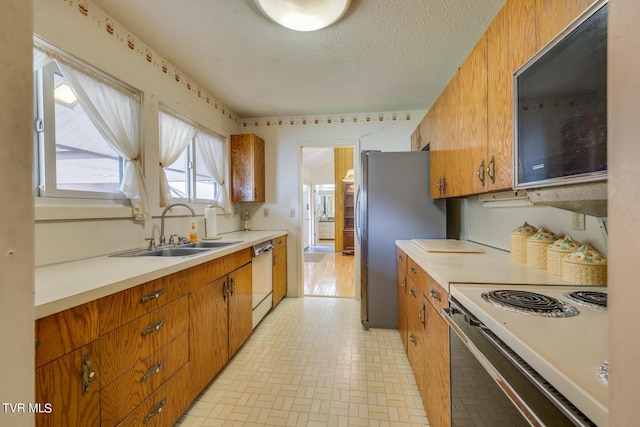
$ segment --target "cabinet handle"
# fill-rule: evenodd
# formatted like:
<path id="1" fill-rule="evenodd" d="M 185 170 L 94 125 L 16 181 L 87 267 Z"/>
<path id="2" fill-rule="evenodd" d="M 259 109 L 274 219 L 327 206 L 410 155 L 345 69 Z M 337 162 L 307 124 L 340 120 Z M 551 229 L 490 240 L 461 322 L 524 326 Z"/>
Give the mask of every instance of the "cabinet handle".
<path id="1" fill-rule="evenodd" d="M 234 296 L 236 288 L 236 284 L 234 280 L 235 279 L 230 279 L 231 287 L 231 296 Z"/>
<path id="2" fill-rule="evenodd" d="M 417 341 L 415 337 L 412 332 L 412 334 L 409 336 L 409 340 L 415 345 L 417 345 Z"/>
<path id="3" fill-rule="evenodd" d="M 416 268 L 412 267 L 410 267 L 410 272 L 414 274 L 417 274 L 417 272 Z"/>
<path id="4" fill-rule="evenodd" d="M 397 260 L 402 261 L 404 260 L 404 257 L 401 255 L 397 255 Z"/>
<path id="5" fill-rule="evenodd" d="M 164 293 L 164 289 L 162 288 L 153 291 L 149 294 L 142 296 L 140 300 L 140 303 L 144 303 L 152 300 L 157 299 Z"/>
<path id="6" fill-rule="evenodd" d="M 406 286 L 407 282 L 406 278 L 407 277 L 403 278 L 402 285 L 403 291 L 407 292 L 406 291 Z"/>
<path id="7" fill-rule="evenodd" d="M 258 192 L 257 188 L 255 189 L 254 190 L 254 198 L 257 199 L 258 197 Z"/>
<path id="8" fill-rule="evenodd" d="M 223 301 L 226 301 L 227 297 L 229 293 L 229 291 L 228 286 L 226 281 L 224 281 L 223 284 Z"/>
<path id="9" fill-rule="evenodd" d="M 426 323 L 426 306 L 423 302 L 421 309 L 419 313 L 419 318 L 424 330 Z"/>
<path id="10" fill-rule="evenodd" d="M 482 161 L 478 169 L 477 174 L 483 186 L 485 185 L 485 162 L 483 158 Z"/>
<path id="11" fill-rule="evenodd" d="M 142 375 L 141 380 L 141 381 L 145 381 L 148 378 L 160 372 L 160 370 L 163 366 L 164 365 L 164 361 L 162 360 L 159 362 Z"/>
<path id="12" fill-rule="evenodd" d="M 441 301 L 441 297 L 439 292 L 434 289 L 431 289 L 430 292 L 430 297 L 439 301 Z"/>
<path id="13" fill-rule="evenodd" d="M 141 331 L 141 336 L 145 337 L 144 336 L 149 334 L 155 331 L 158 331 L 163 325 L 165 321 L 162 319 L 153 324 L 146 328 Z"/>
<path id="14" fill-rule="evenodd" d="M 492 155 L 490 160 L 486 169 L 487 173 L 487 174 L 491 180 L 492 184 L 495 184 L 495 157 L 496 156 Z"/>
<path id="15" fill-rule="evenodd" d="M 412 287 L 409 292 L 410 295 L 414 297 L 416 297 L 417 296 L 415 291 Z"/>
<path id="16" fill-rule="evenodd" d="M 90 359 L 90 355 L 88 354 L 83 355 L 81 368 L 82 386 L 82 395 L 86 395 L 89 391 L 91 385 L 95 378 L 95 372 L 92 367 Z"/>
<path id="17" fill-rule="evenodd" d="M 274 255 L 273 254 L 272 261 L 272 265 L 275 266 L 277 261 L 277 257 Z"/>
<path id="18" fill-rule="evenodd" d="M 146 415 L 143 421 L 146 424 L 150 419 L 159 414 L 160 414 L 165 404 L 166 404 L 167 398 L 165 397 Z"/>

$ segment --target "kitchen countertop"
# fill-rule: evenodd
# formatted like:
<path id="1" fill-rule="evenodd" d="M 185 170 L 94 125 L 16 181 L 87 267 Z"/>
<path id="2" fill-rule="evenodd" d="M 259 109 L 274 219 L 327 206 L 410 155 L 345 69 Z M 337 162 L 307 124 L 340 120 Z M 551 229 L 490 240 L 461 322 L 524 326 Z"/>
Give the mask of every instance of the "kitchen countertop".
<path id="1" fill-rule="evenodd" d="M 534 284 L 539 285 L 573 285 L 558 276 L 551 274 L 546 270 L 530 267 L 525 264 L 512 262 L 508 252 L 471 242 L 466 242 L 481 249 L 485 253 L 456 253 L 426 252 L 410 240 L 396 240 L 396 246 L 401 249 L 445 289 L 449 290 L 449 284 L 456 283 Z"/>
<path id="2" fill-rule="evenodd" d="M 222 234 L 220 241 L 238 241 L 239 243 L 187 257 L 113 257 L 107 255 L 35 268 L 35 318 L 38 319 L 159 278 L 238 251 L 250 247 L 255 244 L 287 234 L 287 231 L 240 231 Z"/>

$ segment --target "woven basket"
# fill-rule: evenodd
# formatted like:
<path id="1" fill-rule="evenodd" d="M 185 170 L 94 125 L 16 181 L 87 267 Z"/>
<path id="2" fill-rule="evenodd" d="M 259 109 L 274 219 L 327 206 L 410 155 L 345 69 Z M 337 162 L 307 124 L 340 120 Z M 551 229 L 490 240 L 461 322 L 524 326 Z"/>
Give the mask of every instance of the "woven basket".
<path id="1" fill-rule="evenodd" d="M 603 257 L 589 245 L 583 245 L 574 252 L 564 257 L 562 263 L 562 278 L 567 281 L 578 284 L 587 285 L 607 285 L 607 260 Z"/>
<path id="2" fill-rule="evenodd" d="M 526 246 L 527 247 L 526 262 L 528 266 L 540 269 L 547 269 L 547 248 L 559 238 L 547 229 L 541 228 L 532 236 L 527 239 Z"/>
<path id="3" fill-rule="evenodd" d="M 526 222 L 511 233 L 510 238 L 510 244 L 511 262 L 526 263 L 527 248 L 526 243 L 527 239 L 537 231 L 537 227 L 531 226 Z"/>
<path id="4" fill-rule="evenodd" d="M 580 244 L 574 241 L 571 237 L 567 235 L 547 247 L 547 270 L 552 274 L 562 276 L 562 262 L 564 257 L 578 249 Z"/>

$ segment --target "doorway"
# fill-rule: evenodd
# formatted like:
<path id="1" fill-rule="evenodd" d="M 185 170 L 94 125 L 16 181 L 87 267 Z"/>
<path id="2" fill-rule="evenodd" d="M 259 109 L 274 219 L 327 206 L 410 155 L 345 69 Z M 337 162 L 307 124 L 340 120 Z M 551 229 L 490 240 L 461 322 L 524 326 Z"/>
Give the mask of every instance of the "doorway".
<path id="1" fill-rule="evenodd" d="M 303 266 L 304 296 L 318 296 L 355 298 L 354 256 L 343 255 L 344 243 L 344 221 L 343 186 L 342 179 L 353 166 L 353 147 L 302 147 L 302 175 L 304 219 L 303 229 L 304 241 Z"/>

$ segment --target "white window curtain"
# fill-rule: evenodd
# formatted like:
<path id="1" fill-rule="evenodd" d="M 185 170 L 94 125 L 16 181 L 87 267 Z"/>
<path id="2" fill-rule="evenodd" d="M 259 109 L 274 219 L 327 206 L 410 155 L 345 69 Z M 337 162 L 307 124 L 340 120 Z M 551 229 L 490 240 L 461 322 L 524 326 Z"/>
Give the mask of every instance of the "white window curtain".
<path id="1" fill-rule="evenodd" d="M 160 206 L 168 206 L 171 202 L 171 189 L 168 182 L 166 172 L 164 168 L 172 164 L 179 158 L 196 134 L 196 129 L 191 125 L 168 114 L 161 111 L 160 114 Z"/>
<path id="2" fill-rule="evenodd" d="M 227 147 L 226 139 L 204 132 L 200 131 L 197 138 L 196 143 L 202 156 L 203 162 L 208 173 L 218 185 L 218 192 L 216 196 L 216 204 L 223 209 L 225 213 L 229 213 L 233 212 L 233 207 L 226 188 L 225 179 L 227 175 L 226 166 L 228 164 Z"/>
<path id="3" fill-rule="evenodd" d="M 141 220 L 149 217 L 146 188 L 140 160 L 141 144 L 139 135 L 140 103 L 138 96 L 110 82 L 106 79 L 91 75 L 96 73 L 85 72 L 72 64 L 55 58 L 61 71 L 74 92 L 80 104 L 90 119 L 109 144 L 119 155 L 125 159 L 125 165 L 120 189 L 132 203 L 133 213 L 136 219 Z"/>

